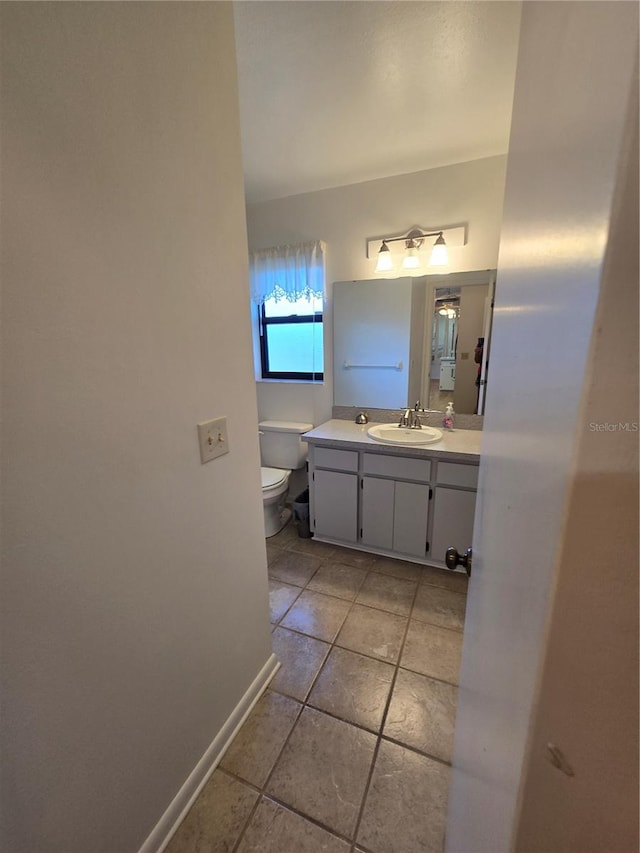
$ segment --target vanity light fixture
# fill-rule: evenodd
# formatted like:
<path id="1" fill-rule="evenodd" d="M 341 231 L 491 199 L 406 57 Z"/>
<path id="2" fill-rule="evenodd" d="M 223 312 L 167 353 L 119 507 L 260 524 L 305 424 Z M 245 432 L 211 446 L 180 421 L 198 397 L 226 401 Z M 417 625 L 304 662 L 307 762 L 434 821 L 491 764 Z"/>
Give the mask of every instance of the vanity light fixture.
<path id="1" fill-rule="evenodd" d="M 384 238 L 378 251 L 375 273 L 393 271 L 393 258 L 388 244 L 401 241 L 405 242 L 405 253 L 402 262 L 402 270 L 413 271 L 420 269 L 421 263 L 419 252 L 426 238 L 437 237 L 432 247 L 428 266 L 446 266 L 448 262 L 448 255 L 446 242 L 442 231 L 429 232 L 425 233 L 418 229 L 414 229 L 404 236 L 400 237 Z"/>
<path id="2" fill-rule="evenodd" d="M 448 264 L 448 252 L 442 232 L 441 232 L 433 245 L 429 262 L 430 266 L 443 266 Z"/>
<path id="3" fill-rule="evenodd" d="M 414 270 L 420 268 L 420 259 L 418 255 L 418 249 L 419 247 L 417 239 L 412 238 L 406 241 L 405 255 L 402 262 L 402 268 L 405 270 Z"/>
<path id="4" fill-rule="evenodd" d="M 383 240 L 377 256 L 377 261 L 375 269 L 375 272 L 390 272 L 393 268 L 393 262 L 389 248 L 386 241 Z"/>

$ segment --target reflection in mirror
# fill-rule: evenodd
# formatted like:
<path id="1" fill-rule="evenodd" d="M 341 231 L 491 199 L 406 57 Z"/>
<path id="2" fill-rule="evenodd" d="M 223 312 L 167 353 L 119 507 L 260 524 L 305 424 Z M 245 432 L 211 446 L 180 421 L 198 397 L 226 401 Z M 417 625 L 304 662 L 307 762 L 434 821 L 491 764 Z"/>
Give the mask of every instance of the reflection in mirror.
<path id="1" fill-rule="evenodd" d="M 429 407 L 443 412 L 448 402 L 453 400 L 453 393 L 455 389 L 456 361 L 458 338 L 458 327 L 460 308 L 460 288 L 437 288 L 435 292 L 431 341 L 431 360 L 428 395 Z"/>
<path id="2" fill-rule="evenodd" d="M 494 270 L 384 280 L 335 282 L 333 292 L 334 334 L 334 405 L 399 409 L 419 401 L 422 407 L 442 411 L 451 400 L 456 413 L 484 414 L 495 274 Z"/>

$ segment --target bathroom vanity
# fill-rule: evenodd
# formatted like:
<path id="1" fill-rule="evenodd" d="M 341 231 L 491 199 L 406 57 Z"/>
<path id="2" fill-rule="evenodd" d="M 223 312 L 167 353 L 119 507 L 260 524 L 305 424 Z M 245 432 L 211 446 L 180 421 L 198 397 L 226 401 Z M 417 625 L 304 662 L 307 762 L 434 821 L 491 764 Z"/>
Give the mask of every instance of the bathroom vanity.
<path id="1" fill-rule="evenodd" d="M 422 446 L 389 445 L 376 442 L 368 434 L 369 425 L 358 425 L 349 421 L 333 419 L 303 435 L 309 446 L 310 524 L 316 540 L 439 567 L 445 567 L 445 550 L 452 545 L 462 554 L 471 546 L 476 499 L 481 433 L 476 430 L 458 430 L 444 434 L 439 442 Z"/>

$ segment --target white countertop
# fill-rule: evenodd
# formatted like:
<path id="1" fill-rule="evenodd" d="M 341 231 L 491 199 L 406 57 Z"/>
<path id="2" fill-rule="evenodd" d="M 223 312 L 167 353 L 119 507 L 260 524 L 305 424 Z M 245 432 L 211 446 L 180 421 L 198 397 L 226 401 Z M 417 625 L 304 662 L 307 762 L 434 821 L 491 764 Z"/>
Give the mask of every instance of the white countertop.
<path id="1" fill-rule="evenodd" d="M 359 425 L 349 420 L 331 419 L 301 436 L 304 440 L 313 445 L 320 444 L 359 450 L 370 449 L 391 455 L 414 456 L 418 457 L 429 456 L 460 461 L 479 463 L 482 430 L 463 430 L 443 431 L 443 437 L 440 441 L 421 446 L 411 445 L 389 445 L 373 440 L 368 436 L 367 431 L 373 424 Z"/>

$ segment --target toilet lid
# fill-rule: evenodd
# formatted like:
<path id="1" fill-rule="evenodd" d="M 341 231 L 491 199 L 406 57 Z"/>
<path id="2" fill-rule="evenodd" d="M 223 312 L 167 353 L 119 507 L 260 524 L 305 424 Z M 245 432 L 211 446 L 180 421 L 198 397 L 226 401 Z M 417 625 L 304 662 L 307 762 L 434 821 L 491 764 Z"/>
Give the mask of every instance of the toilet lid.
<path id="1" fill-rule="evenodd" d="M 262 490 L 275 487 L 281 484 L 286 479 L 287 471 L 282 469 L 278 469 L 266 467 L 261 467 Z"/>

